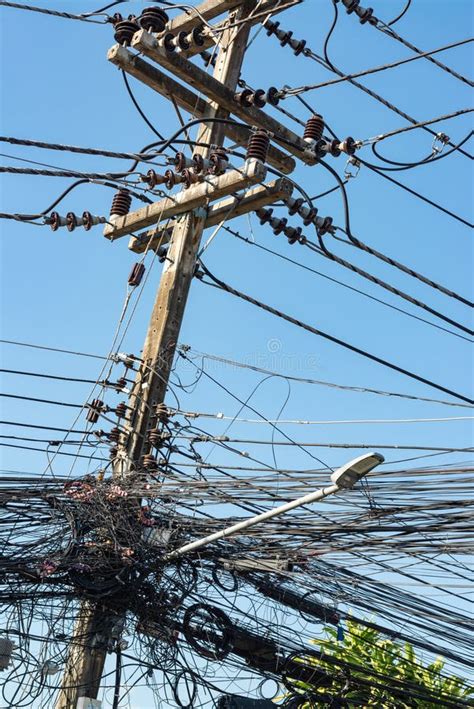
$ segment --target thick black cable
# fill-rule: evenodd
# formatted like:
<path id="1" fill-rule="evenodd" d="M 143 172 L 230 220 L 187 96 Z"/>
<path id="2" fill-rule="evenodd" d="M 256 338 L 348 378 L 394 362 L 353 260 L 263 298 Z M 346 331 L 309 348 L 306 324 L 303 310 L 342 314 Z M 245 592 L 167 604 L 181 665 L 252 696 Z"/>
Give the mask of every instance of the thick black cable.
<path id="1" fill-rule="evenodd" d="M 394 178 L 388 175 L 382 170 L 368 163 L 358 156 L 359 162 L 387 180 L 413 195 L 426 203 L 470 228 L 474 228 L 474 224 L 423 195 L 417 191 L 400 182 Z"/>
<path id="2" fill-rule="evenodd" d="M 387 26 L 392 26 L 398 22 L 407 12 L 411 6 L 412 0 L 407 0 L 407 1 L 402 11 L 393 19 L 389 22 L 388 21 Z"/>
<path id="3" fill-rule="evenodd" d="M 93 431 L 81 430 L 66 428 L 60 428 L 52 426 L 48 426 L 36 424 L 32 424 L 23 422 L 10 421 L 6 420 L 0 420 L 0 425 L 15 426 L 15 427 L 32 428 L 40 430 L 44 430 L 61 432 L 66 433 L 73 433 L 79 435 L 87 435 L 94 432 Z"/>
<path id="4" fill-rule="evenodd" d="M 213 283 L 207 283 L 203 280 L 202 282 L 208 285 L 213 285 L 272 314 L 314 334 L 324 338 L 364 357 L 438 390 L 448 394 L 468 403 L 473 404 L 474 400 L 466 396 L 432 381 L 359 348 L 316 328 L 309 325 L 255 299 L 250 296 L 239 291 L 217 278 L 200 262 L 200 266 Z"/>
<path id="5" fill-rule="evenodd" d="M 133 93 L 125 71 L 122 70 L 122 75 L 128 95 L 137 111 L 141 117 L 154 134 L 160 139 L 164 141 L 166 140 L 162 134 L 158 131 L 148 118 L 140 106 L 134 94 Z M 173 151 L 178 152 L 173 146 L 170 146 Z"/>
<path id="6" fill-rule="evenodd" d="M 67 407 L 82 409 L 84 408 L 84 404 L 77 404 L 58 401 L 54 400 L 50 400 L 25 396 L 6 393 L 0 393 L 0 397 L 31 401 L 35 402 Z"/>
<path id="7" fill-rule="evenodd" d="M 400 36 L 397 32 L 380 20 L 378 20 L 377 24 L 373 25 L 381 32 L 386 35 L 391 37 L 416 53 L 416 55 L 424 58 L 437 66 L 450 75 L 471 87 L 474 87 L 474 82 L 468 79 L 440 61 L 425 53 L 407 40 Z"/>
<path id="8" fill-rule="evenodd" d="M 416 56 L 409 57 L 386 64 L 370 68 L 362 71 L 344 75 L 338 78 L 316 84 L 308 85 L 292 88 L 285 88 L 281 90 L 282 98 L 297 95 L 312 90 L 323 88 L 353 79 L 377 73 L 401 66 L 436 53 L 467 44 L 473 42 L 474 38 L 468 38 L 435 49 L 431 51 L 422 53 Z"/>
<path id="9" fill-rule="evenodd" d="M 381 299 L 355 287 L 312 268 L 309 266 L 270 249 L 254 241 L 243 236 L 238 232 L 228 227 L 223 227 L 223 229 L 248 245 L 254 246 L 261 250 L 299 267 L 309 272 L 319 276 L 342 287 L 357 293 L 369 299 L 393 310 L 414 319 L 424 323 L 434 328 L 469 342 L 472 341 L 463 335 L 417 315 Z M 340 188 L 337 185 L 336 189 Z"/>
<path id="10" fill-rule="evenodd" d="M 324 59 L 309 49 L 303 52 L 303 55 L 312 59 L 317 62 L 326 66 L 340 77 L 346 75 L 329 60 L 327 49 L 329 40 L 336 25 L 338 17 L 338 8 L 334 2 L 334 10 L 335 14 L 333 22 L 324 43 Z M 366 93 L 379 102 L 411 123 L 416 124 L 419 122 L 381 96 L 356 80 L 348 78 L 348 82 Z M 436 133 L 425 125 L 421 128 L 436 137 Z M 471 159 L 474 159 L 471 154 L 459 148 L 459 152 Z M 453 146 L 452 142 L 448 143 Z"/>
<path id="11" fill-rule="evenodd" d="M 377 152 L 377 142 L 372 143 L 371 147 L 372 151 L 378 159 L 397 167 L 376 166 L 372 165 L 370 167 L 377 167 L 384 171 L 401 171 L 433 163 L 443 159 L 449 156 L 457 150 L 461 146 L 471 139 L 474 134 L 474 131 L 471 130 L 455 147 L 438 155 L 436 155 L 432 152 L 425 158 L 416 162 L 408 163 L 403 163 L 386 158 Z M 369 165 L 367 161 L 364 164 Z"/>
<path id="12" fill-rule="evenodd" d="M 82 154 L 124 159 L 138 159 L 148 156 L 137 153 L 110 151 L 103 149 L 89 148 L 34 140 L 5 136 L 0 136 L 0 142 L 5 142 L 14 145 L 33 147 L 57 151 L 61 151 Z"/>
<path id="13" fill-rule="evenodd" d="M 82 21 L 97 24 L 104 24 L 109 20 L 102 21 L 89 19 L 86 15 L 80 15 L 35 6 L 31 6 L 13 2 L 6 0 L 0 0 L 0 6 L 29 11 L 67 19 Z"/>
<path id="14" fill-rule="evenodd" d="M 71 377 L 39 373 L 21 370 L 14 370 L 10 369 L 0 368 L 0 372 L 17 375 L 34 377 L 50 379 L 54 380 L 65 381 L 89 384 L 99 385 L 110 384 L 106 381 L 100 381 L 89 379 Z"/>
<path id="15" fill-rule="evenodd" d="M 474 335 L 474 331 L 455 321 L 429 306 L 425 303 L 413 297 L 366 271 L 343 259 L 332 252 L 327 248 L 320 232 L 316 229 L 317 236 L 319 243 L 319 247 L 307 240 L 303 242 L 304 247 L 323 255 L 373 283 L 419 307 L 472 336 Z M 349 210 L 345 189 L 342 190 L 345 213 L 346 228 L 350 233 Z M 310 198 L 300 185 L 294 183 L 298 189 L 312 207 L 313 205 Z M 320 160 L 319 164 L 323 165 L 332 174 L 336 175 L 338 180 L 340 179 L 336 172 L 328 165 L 324 161 Z"/>
<path id="16" fill-rule="evenodd" d="M 331 173 L 337 182 L 341 190 L 345 214 L 345 232 L 352 243 L 358 248 L 365 251 L 370 254 L 422 282 L 436 290 L 472 308 L 474 307 L 474 303 L 455 292 L 417 272 L 413 269 L 369 246 L 353 235 L 350 226 L 349 206 L 346 189 L 343 181 L 335 170 L 329 165 L 323 161 L 319 163 Z M 468 331 L 470 334 L 474 335 L 474 331 Z"/>
<path id="17" fill-rule="evenodd" d="M 38 349 L 46 351 L 50 351 L 89 358 L 104 360 L 108 360 L 109 358 L 105 356 L 91 353 L 87 353 L 79 351 L 58 348 L 35 344 L 36 343 L 29 343 L 4 339 L 0 339 L 0 343 L 23 347 L 28 348 Z"/>

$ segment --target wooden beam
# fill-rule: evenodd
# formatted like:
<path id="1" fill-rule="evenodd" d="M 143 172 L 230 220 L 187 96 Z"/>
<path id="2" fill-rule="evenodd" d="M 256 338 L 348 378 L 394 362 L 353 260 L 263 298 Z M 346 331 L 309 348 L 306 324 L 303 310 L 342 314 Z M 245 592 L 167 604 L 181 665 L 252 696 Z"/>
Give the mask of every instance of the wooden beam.
<path id="1" fill-rule="evenodd" d="M 205 181 L 187 189 L 123 216 L 111 218 L 112 223 L 105 226 L 103 234 L 112 241 L 139 229 L 149 226 L 167 218 L 189 212 L 203 205 L 207 200 L 216 199 L 262 181 L 265 179 L 267 170 L 263 164 L 255 159 L 245 161 L 241 169 L 235 169 L 219 176 L 206 176 Z"/>
<path id="2" fill-rule="evenodd" d="M 208 210 L 204 229 L 217 225 L 224 219 L 232 219 L 282 199 L 290 198 L 293 188 L 293 183 L 283 177 L 265 185 L 259 185 L 252 189 L 245 192 L 244 196 L 232 195 L 210 206 Z M 168 243 L 172 234 L 173 223 L 160 229 L 156 228 L 131 237 L 128 248 L 135 253 L 142 253 L 146 250 L 154 250 L 158 247 Z"/>
<path id="3" fill-rule="evenodd" d="M 188 295 L 193 278 L 206 216 L 205 208 L 208 198 L 227 195 L 244 186 L 257 183 L 265 179 L 266 169 L 264 165 L 255 161 L 247 161 L 241 171 L 235 171 L 210 179 L 222 188 L 220 192 L 202 193 L 196 209 L 189 205 L 189 194 L 180 200 L 187 203 L 187 211 L 175 226 L 154 304 L 142 353 L 142 359 L 129 400 L 129 415 L 126 422 L 130 427 L 130 434 L 124 447 L 118 452 L 123 454 L 123 472 L 142 468 L 142 455 L 150 455 L 153 448 L 147 433 L 157 425 L 156 406 L 164 402 Z M 250 28 L 244 23 L 228 29 L 222 34 L 215 70 L 216 80 L 229 87 L 232 92 L 236 90 L 236 80 L 240 72 L 248 41 Z M 223 123 L 218 121 L 206 125 L 203 142 L 209 145 L 221 145 L 224 138 Z M 247 17 L 257 7 L 257 0 L 244 0 L 234 12 L 228 14 L 231 25 Z M 209 112 L 213 116 L 224 119 L 229 116 L 224 107 L 219 106 Z M 154 220 L 142 222 L 143 226 L 148 226 L 161 217 L 161 211 L 155 211 Z M 208 158 L 212 148 L 204 151 L 204 157 Z M 206 185 L 198 185 L 196 189 L 206 189 Z"/>
<path id="4" fill-rule="evenodd" d="M 195 7 L 196 12 L 185 12 L 175 18 L 168 23 L 166 31 L 175 34 L 181 31 L 189 31 L 202 23 L 197 11 L 199 11 L 201 17 L 208 21 L 213 19 L 221 14 L 226 10 L 236 8 L 241 2 L 241 0 L 208 0 Z M 262 0 L 255 13 L 248 18 L 248 25 L 253 26 L 263 21 L 268 13 L 276 14 L 291 7 L 299 4 L 304 0 Z M 201 47 L 194 45 L 185 53 L 185 56 L 192 56 L 214 45 L 216 34 L 219 38 L 224 29 L 227 21 L 226 20 L 216 24 L 213 29 L 214 33 L 206 27 L 205 34 L 205 44 Z M 220 8 L 225 5 L 224 9 Z"/>
<path id="5" fill-rule="evenodd" d="M 243 0 L 205 0 L 194 8 L 194 12 L 190 9 L 177 16 L 169 22 L 166 28 L 166 32 L 172 32 L 176 34 L 181 31 L 190 31 L 195 27 L 202 24 L 202 20 L 208 21 L 213 19 L 228 11 L 232 10 L 241 4 Z"/>
<path id="6" fill-rule="evenodd" d="M 213 102 L 225 108 L 228 112 L 236 115 L 251 126 L 256 126 L 273 134 L 273 140 L 307 164 L 316 164 L 316 158 L 307 150 L 308 146 L 301 137 L 273 118 L 254 106 L 246 107 L 241 106 L 234 98 L 234 91 L 225 86 L 214 77 L 209 75 L 202 69 L 176 53 L 169 53 L 161 46 L 158 39 L 146 30 L 141 30 L 134 35 L 131 43 L 132 47 L 152 59 L 206 96 Z"/>
<path id="7" fill-rule="evenodd" d="M 179 107 L 198 118 L 206 116 L 207 106 L 206 101 L 193 92 L 138 56 L 133 54 L 125 48 L 115 44 L 108 52 L 109 61 L 168 99 L 172 95 Z M 267 158 L 268 163 L 285 174 L 291 173 L 295 169 L 296 164 L 293 158 L 274 146 L 270 145 Z M 242 146 L 247 146 L 250 133 L 250 128 L 237 125 L 225 124 L 223 128 L 227 137 L 235 143 Z"/>

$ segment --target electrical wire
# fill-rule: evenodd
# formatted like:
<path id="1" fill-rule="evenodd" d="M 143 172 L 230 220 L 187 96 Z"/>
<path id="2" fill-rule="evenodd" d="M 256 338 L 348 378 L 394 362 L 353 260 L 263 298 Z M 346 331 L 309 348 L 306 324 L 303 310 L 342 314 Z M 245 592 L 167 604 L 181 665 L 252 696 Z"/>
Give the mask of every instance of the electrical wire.
<path id="1" fill-rule="evenodd" d="M 201 261 L 200 265 L 204 272 L 209 278 L 211 283 L 201 280 L 204 284 L 212 285 L 254 305 L 272 314 L 314 334 L 319 336 L 373 361 L 438 390 L 451 395 L 460 400 L 474 405 L 474 400 L 466 396 L 423 377 L 346 342 L 311 326 L 261 302 L 239 291 L 212 275 Z"/>

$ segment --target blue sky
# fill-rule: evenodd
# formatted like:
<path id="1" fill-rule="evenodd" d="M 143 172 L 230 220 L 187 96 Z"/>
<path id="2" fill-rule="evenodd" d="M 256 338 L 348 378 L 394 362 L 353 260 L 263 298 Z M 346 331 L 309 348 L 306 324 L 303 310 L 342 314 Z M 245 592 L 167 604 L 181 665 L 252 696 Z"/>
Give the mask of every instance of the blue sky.
<path id="1" fill-rule="evenodd" d="M 111 25 L 91 25 L 2 8 L 1 135 L 134 152 L 155 139 L 127 97 L 120 74 L 105 58 L 113 39 Z M 2 338 L 103 355 L 108 352 L 126 292 L 127 276 L 137 257 L 127 249 L 127 238 L 111 243 L 102 237 L 100 227 L 68 233 L 2 220 L 1 257 Z M 257 298 L 335 336 L 463 394 L 472 394 L 472 366 L 468 342 L 397 312 L 248 245 L 221 231 L 205 254 L 205 263 L 217 276 Z M 444 399 L 450 398 L 303 331 L 226 294 L 194 282 L 179 341 L 199 350 L 302 377 Z M 353 233 L 367 243 L 465 296 L 472 296 L 472 237 L 470 229 L 363 168 L 347 187 Z M 271 377 L 256 390 L 251 405 L 270 420 L 277 417 L 288 396 L 283 419 L 323 420 L 444 418 L 470 416 L 470 409 L 295 384 Z M 361 81 L 420 121 L 470 106 L 469 87 L 422 59 Z M 470 420 L 422 423 L 286 426 L 284 430 L 299 440 L 461 447 L 473 444 Z M 306 93 L 305 97 L 341 137 L 349 135 L 362 140 L 406 125 L 405 121 L 351 85 L 341 84 Z M 424 51 L 467 37 L 472 31 L 472 3 L 467 0 L 416 0 L 396 29 Z M 282 48 L 262 31 L 248 49 L 242 76 L 255 87 L 314 84 L 333 78 L 322 66 Z M 469 159 L 456 152 L 445 160 L 393 176 L 438 203 L 472 222 L 472 176 Z M 333 63 L 348 73 L 411 56 L 408 49 L 343 12 L 328 50 Z M 335 264 L 296 245 L 291 247 L 252 217 L 233 220 L 231 226 L 265 246 L 408 311 L 444 326 L 440 321 Z M 331 240 L 333 250 L 466 325 L 469 309 L 375 259 Z M 97 360 L 4 345 L 2 367 L 95 379 L 101 363 Z M 5 175 L 2 180 L 2 212 L 40 212 L 70 183 L 70 179 Z M 333 15 L 329 0 L 308 0 L 282 15 L 279 22 L 319 54 Z M 114 171 L 126 166 L 126 162 L 1 144 L 2 164 L 20 166 L 13 156 L 83 171 Z M 1 390 L 20 395 L 84 403 L 91 386 L 6 375 Z M 1 419 L 67 427 L 74 420 L 68 409 L 5 399 Z M 208 381 L 203 380 L 190 392 L 177 391 L 182 409 L 235 415 L 239 407 L 234 400 Z M 154 263 L 121 349 L 139 355 L 162 266 Z M 75 189 L 60 205 L 59 212 L 108 214 L 113 191 L 94 184 Z M 177 118 L 166 100 L 132 80 L 133 91 L 150 119 L 165 136 L 178 128 Z M 412 162 L 430 153 L 432 137 L 421 129 L 385 142 L 382 153 L 395 160 Z M 209 373 L 245 399 L 260 380 L 254 373 L 210 363 Z M 2 448 L 2 468 L 37 472 L 47 465 L 44 453 Z M 299 166 L 293 176 L 312 196 L 332 187 L 335 181 L 320 167 Z M 465 76 L 473 70 L 469 45 L 438 54 L 438 58 Z M 316 202 L 321 213 L 343 226 L 342 202 L 338 191 Z M 473 127 L 469 115 L 437 124 L 456 144 Z M 267 426 L 235 423 L 230 430 L 234 437 L 270 439 L 271 431 Z M 42 5 L 77 12 L 95 9 L 90 0 L 60 0 Z M 291 450 L 278 450 L 278 464 L 299 467 L 315 462 Z M 351 452 L 319 448 L 317 455 L 331 467 L 344 462 Z M 374 0 L 375 12 L 386 21 L 397 14 L 403 3 Z M 305 121 L 310 114 L 292 97 L 282 106 Z M 456 454 L 418 461 L 426 465 L 470 459 Z M 70 471 L 72 459 L 56 457 L 53 470 L 58 474 Z M 228 422 L 197 421 L 209 430 L 221 433 Z M 184 383 L 194 380 L 193 369 L 177 365 Z M 342 176 L 346 160 L 342 157 L 327 160 Z M 130 1 L 121 12 L 138 12 L 146 3 Z M 250 449 L 270 463 L 271 449 Z M 387 451 L 388 462 L 411 456 Z M 2 434 L 23 435 L 16 429 L 3 427 Z M 369 161 L 373 160 L 369 146 L 359 154 Z M 86 472 L 87 461 L 81 461 L 73 470 Z M 222 453 L 213 452 L 212 461 L 224 463 Z M 120 399 L 112 392 L 107 397 L 111 405 Z"/>

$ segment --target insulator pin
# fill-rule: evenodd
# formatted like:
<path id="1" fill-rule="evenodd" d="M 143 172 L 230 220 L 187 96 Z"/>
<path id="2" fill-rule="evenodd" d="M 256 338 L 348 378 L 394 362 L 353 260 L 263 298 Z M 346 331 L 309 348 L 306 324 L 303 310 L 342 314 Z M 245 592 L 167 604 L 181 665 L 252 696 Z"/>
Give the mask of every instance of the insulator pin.
<path id="1" fill-rule="evenodd" d="M 126 190 L 120 189 L 114 196 L 110 212 L 110 216 L 124 216 L 129 213 L 132 200 L 130 193 Z"/>
<path id="2" fill-rule="evenodd" d="M 144 264 L 140 262 L 136 262 L 133 266 L 128 278 L 128 285 L 131 287 L 136 287 L 140 284 L 146 269 Z"/>
<path id="3" fill-rule="evenodd" d="M 160 33 L 164 31 L 168 22 L 169 18 L 166 12 L 159 8 L 153 6 L 151 7 L 144 8 L 141 15 L 138 20 L 142 28 L 149 32 Z"/>

